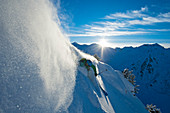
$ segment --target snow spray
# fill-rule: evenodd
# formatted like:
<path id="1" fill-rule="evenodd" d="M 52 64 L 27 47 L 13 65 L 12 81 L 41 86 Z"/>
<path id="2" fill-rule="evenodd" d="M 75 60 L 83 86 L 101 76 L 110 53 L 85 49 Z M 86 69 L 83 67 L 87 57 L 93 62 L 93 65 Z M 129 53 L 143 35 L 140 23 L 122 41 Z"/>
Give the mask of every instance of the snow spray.
<path id="1" fill-rule="evenodd" d="M 0 0 L 0 75 L 0 90 L 1 88 L 0 96 L 2 104 L 0 104 L 0 112 L 18 112 L 31 112 L 29 113 L 39 112 L 43 113 L 44 112 L 54 112 L 63 110 L 67 110 L 72 101 L 72 95 L 75 84 L 75 76 L 76 64 L 75 62 L 76 56 L 71 49 L 71 45 L 69 41 L 62 32 L 60 26 L 60 22 L 57 15 L 57 11 L 55 7 L 47 0 L 20 0 L 22 1 L 14 0 Z"/>

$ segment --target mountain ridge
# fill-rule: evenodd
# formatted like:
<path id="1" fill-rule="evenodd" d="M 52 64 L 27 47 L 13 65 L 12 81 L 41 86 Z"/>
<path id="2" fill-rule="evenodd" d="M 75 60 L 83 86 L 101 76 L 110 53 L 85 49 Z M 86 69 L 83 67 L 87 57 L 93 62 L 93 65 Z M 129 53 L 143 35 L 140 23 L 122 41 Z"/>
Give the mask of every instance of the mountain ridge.
<path id="1" fill-rule="evenodd" d="M 155 104 L 159 107 L 160 107 L 162 112 L 170 112 L 170 111 L 167 105 L 169 104 L 170 98 L 170 73 L 169 69 L 170 65 L 170 50 L 169 48 L 165 48 L 157 43 L 153 44 L 145 44 L 141 46 L 137 47 L 133 47 L 115 48 L 115 49 L 108 47 L 103 48 L 99 45 L 97 44 L 85 45 L 81 45 L 74 43 L 72 44 L 82 51 L 91 55 L 97 54 L 101 59 L 104 62 L 108 64 L 114 68 L 114 69 L 122 71 L 126 68 L 127 68 L 134 71 L 133 72 L 136 76 L 136 80 L 138 85 L 140 85 L 139 89 L 140 89 L 139 93 L 137 96 L 141 99 L 144 104 Z"/>
<path id="2" fill-rule="evenodd" d="M 108 46 L 109 47 L 105 47 L 108 48 L 117 49 L 130 48 L 135 48 L 144 47 L 151 46 L 160 47 L 166 49 L 170 49 L 170 48 L 166 48 L 160 44 L 158 43 L 154 43 L 152 44 L 143 44 L 139 46 L 135 47 L 131 46 L 126 46 L 122 48 L 118 47 L 113 48 Z M 87 46 L 93 46 L 94 45 L 99 46 L 101 45 L 96 43 L 86 44 L 87 43 L 83 44 L 77 42 L 73 42 L 72 43 L 75 47 L 76 45 Z"/>

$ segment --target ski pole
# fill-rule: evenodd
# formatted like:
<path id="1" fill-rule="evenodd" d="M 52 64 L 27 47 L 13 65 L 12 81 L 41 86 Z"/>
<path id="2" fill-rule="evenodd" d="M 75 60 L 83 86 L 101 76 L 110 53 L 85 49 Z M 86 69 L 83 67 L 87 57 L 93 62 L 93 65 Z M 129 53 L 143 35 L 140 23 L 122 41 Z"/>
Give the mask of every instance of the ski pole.
<path id="1" fill-rule="evenodd" d="M 106 69 L 103 71 L 98 73 L 98 75 L 108 70 Z"/>

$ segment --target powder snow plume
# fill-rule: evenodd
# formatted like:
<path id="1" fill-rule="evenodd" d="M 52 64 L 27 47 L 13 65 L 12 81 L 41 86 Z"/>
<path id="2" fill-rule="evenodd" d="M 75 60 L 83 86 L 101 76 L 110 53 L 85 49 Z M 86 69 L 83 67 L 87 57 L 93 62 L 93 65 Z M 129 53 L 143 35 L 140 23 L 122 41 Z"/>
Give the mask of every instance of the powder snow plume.
<path id="1" fill-rule="evenodd" d="M 0 68 L 0 84 L 1 91 L 0 93 L 1 101 L 0 108 L 0 112 L 41 112 L 50 112 L 66 110 L 72 101 L 72 95 L 75 83 L 76 64 L 75 62 L 76 56 L 71 49 L 71 45 L 69 41 L 64 35 L 60 27 L 60 23 L 57 15 L 57 11 L 52 4 L 47 0 L 24 0 L 20 1 L 16 0 L 0 0 Z"/>

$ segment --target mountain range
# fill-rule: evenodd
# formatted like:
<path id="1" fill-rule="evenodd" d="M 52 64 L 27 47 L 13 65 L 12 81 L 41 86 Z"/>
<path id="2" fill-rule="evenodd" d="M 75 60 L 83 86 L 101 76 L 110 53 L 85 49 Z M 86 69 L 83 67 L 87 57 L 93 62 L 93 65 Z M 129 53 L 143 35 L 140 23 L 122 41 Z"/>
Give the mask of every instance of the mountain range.
<path id="1" fill-rule="evenodd" d="M 82 51 L 91 55 L 92 55 L 96 54 L 99 58 L 100 56 L 101 61 L 106 63 L 113 67 L 113 69 L 122 71 L 127 68 L 130 70 L 133 70 L 133 73 L 136 77 L 136 84 L 140 85 L 139 90 L 140 88 L 139 94 L 137 94 L 137 95 L 145 105 L 148 104 L 155 104 L 160 108 L 163 113 L 167 113 L 170 112 L 169 106 L 170 102 L 170 52 L 170 48 L 166 49 L 162 46 L 156 43 L 157 44 L 145 44 L 139 47 L 129 47 L 119 48 L 103 47 L 97 44 L 92 44 L 88 45 L 84 44 L 82 45 L 75 42 L 74 41 L 73 45 Z"/>

